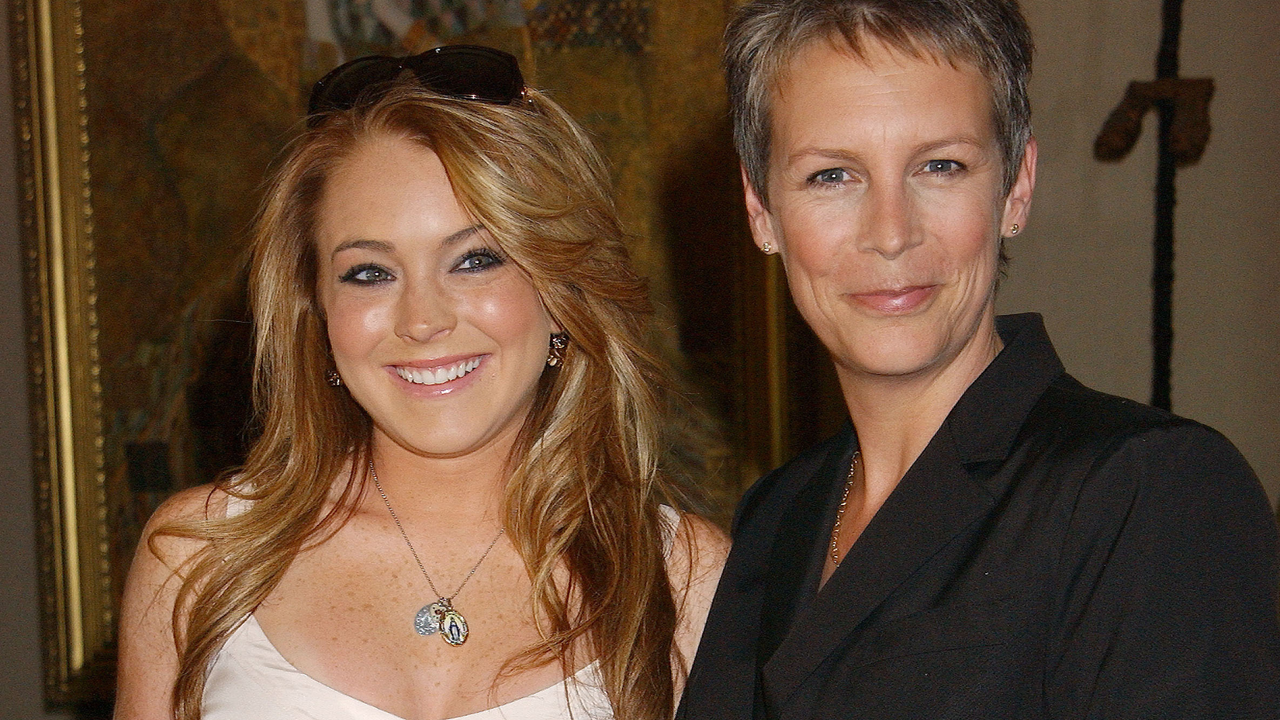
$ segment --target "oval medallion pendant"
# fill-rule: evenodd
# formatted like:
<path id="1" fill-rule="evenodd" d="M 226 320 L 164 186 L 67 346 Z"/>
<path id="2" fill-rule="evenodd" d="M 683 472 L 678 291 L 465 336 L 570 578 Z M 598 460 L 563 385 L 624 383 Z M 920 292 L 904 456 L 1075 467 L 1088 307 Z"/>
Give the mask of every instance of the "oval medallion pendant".
<path id="1" fill-rule="evenodd" d="M 451 645 L 458 646 L 462 645 L 467 639 L 469 632 L 467 624 L 463 616 L 454 609 L 449 608 L 444 613 L 439 622 L 439 631 L 443 639 Z"/>
<path id="2" fill-rule="evenodd" d="M 424 606 L 420 609 L 414 619 L 414 629 L 419 635 L 428 636 L 437 633 L 440 629 L 440 619 L 447 607 L 438 601 Z"/>

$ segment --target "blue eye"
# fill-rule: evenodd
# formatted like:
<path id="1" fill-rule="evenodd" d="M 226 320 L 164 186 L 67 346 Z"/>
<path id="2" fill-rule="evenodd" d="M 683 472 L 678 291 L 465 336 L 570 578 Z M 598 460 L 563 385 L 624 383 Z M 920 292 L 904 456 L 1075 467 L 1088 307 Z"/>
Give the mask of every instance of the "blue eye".
<path id="1" fill-rule="evenodd" d="M 841 168 L 831 168 L 818 171 L 809 177 L 810 184 L 825 185 L 836 184 L 850 180 L 851 176 L 849 172 Z"/>
<path id="2" fill-rule="evenodd" d="M 360 285 L 373 285 L 393 280 L 394 276 L 386 269 L 376 264 L 363 264 L 352 267 L 340 276 L 340 281 L 346 283 L 352 283 Z"/>
<path id="3" fill-rule="evenodd" d="M 925 170 L 927 173 L 950 174 L 965 169 L 962 164 L 953 160 L 931 160 L 926 163 Z"/>
<path id="4" fill-rule="evenodd" d="M 463 256 L 456 267 L 456 269 L 466 272 L 478 272 L 502 264 L 503 261 L 497 253 L 485 248 L 481 248 L 467 253 Z"/>

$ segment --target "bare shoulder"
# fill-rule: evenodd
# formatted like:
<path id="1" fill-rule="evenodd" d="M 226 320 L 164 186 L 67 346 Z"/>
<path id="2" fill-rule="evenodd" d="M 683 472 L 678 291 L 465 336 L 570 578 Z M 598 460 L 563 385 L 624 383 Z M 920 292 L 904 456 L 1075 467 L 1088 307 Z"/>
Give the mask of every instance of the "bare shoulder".
<path id="1" fill-rule="evenodd" d="M 170 531 L 187 525 L 209 519 L 220 519 L 226 516 L 228 496 L 225 491 L 211 484 L 186 489 L 172 496 L 160 505 L 148 520 L 139 544 L 139 556 L 144 549 L 158 554 L 165 565 L 176 567 L 202 547 L 204 542 Z"/>
<path id="2" fill-rule="evenodd" d="M 668 559 L 668 572 L 676 599 L 679 619 L 675 640 L 686 672 L 691 665 L 730 546 L 729 538 L 720 528 L 704 518 L 683 512 Z"/>
<path id="3" fill-rule="evenodd" d="M 730 540 L 723 530 L 705 518 L 691 513 L 680 513 L 680 519 L 671 548 L 668 561 L 670 575 L 676 590 L 690 589 L 707 580 L 717 581 L 729 552 Z"/>
<path id="4" fill-rule="evenodd" d="M 205 519 L 225 517 L 227 495 L 209 484 L 182 491 L 164 502 L 149 519 L 135 552 L 123 593 L 119 635 L 118 690 L 115 717 L 132 719 L 171 718 L 171 693 L 177 670 L 177 654 L 173 631 L 173 608 L 189 561 L 204 545 L 203 541 L 180 533 L 182 527 Z"/>

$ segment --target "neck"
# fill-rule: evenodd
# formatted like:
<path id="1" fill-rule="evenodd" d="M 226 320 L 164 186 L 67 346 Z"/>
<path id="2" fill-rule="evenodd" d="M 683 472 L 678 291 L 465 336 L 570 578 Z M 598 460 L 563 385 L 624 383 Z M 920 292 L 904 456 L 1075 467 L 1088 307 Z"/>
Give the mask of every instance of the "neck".
<path id="1" fill-rule="evenodd" d="M 492 443 L 475 452 L 456 457 L 427 457 L 407 449 L 375 430 L 372 459 L 379 483 L 388 496 L 396 511 L 407 522 L 468 530 L 501 527 L 504 492 L 510 472 L 509 458 L 515 437 L 504 442 Z M 379 514 L 387 512 L 371 481 L 366 488 L 363 504 L 367 510 Z"/>
<path id="2" fill-rule="evenodd" d="M 961 396 L 1003 348 L 994 328 L 994 313 L 989 313 L 972 340 L 950 362 L 909 376 L 893 377 L 858 375 L 838 371 L 844 397 L 859 441 L 863 478 L 862 489 L 867 503 L 878 507 L 892 491 L 931 440 Z"/>

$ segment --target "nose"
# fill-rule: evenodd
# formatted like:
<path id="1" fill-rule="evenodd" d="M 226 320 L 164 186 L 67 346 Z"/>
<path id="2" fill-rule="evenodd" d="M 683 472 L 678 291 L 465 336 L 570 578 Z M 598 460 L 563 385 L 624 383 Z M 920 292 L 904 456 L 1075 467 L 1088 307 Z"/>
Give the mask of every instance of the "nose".
<path id="1" fill-rule="evenodd" d="M 865 198 L 864 221 L 859 240 L 859 250 L 874 252 L 889 260 L 896 258 L 919 243 L 914 216 L 913 201 L 907 189 L 898 183 L 880 183 L 870 187 Z"/>
<path id="2" fill-rule="evenodd" d="M 415 342 L 427 342 L 438 336 L 449 333 L 456 325 L 456 299 L 437 283 L 426 281 L 410 282 L 403 283 L 401 292 L 397 300 L 395 330 L 398 337 Z"/>

